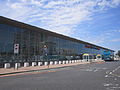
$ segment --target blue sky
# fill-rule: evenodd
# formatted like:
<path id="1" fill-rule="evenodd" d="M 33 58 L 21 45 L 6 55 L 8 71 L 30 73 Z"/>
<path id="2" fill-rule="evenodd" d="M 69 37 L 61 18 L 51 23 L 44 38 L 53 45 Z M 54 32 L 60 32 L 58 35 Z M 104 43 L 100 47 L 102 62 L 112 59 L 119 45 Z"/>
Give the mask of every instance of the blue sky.
<path id="1" fill-rule="evenodd" d="M 0 0 L 0 6 L 1 10 L 0 11 L 0 15 L 3 16 L 16 20 L 30 24 L 36 26 L 55 32 L 62 34 L 79 39 L 85 41 L 101 46 L 115 50 L 115 51 L 120 50 L 120 0 Z"/>

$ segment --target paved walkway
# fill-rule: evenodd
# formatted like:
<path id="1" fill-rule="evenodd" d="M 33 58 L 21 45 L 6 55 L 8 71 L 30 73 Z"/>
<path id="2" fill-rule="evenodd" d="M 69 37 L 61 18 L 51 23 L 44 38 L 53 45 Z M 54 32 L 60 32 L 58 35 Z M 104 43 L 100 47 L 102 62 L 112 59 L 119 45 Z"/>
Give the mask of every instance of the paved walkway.
<path id="1" fill-rule="evenodd" d="M 75 63 L 63 64 L 49 65 L 49 67 L 47 66 L 42 65 L 44 66 L 33 66 L 25 67 L 21 67 L 17 69 L 12 68 L 8 69 L 1 68 L 0 71 L 0 75 L 8 74 L 13 73 L 23 72 L 35 70 L 42 70 L 50 68 L 57 68 L 62 67 L 75 65 L 84 64 L 88 64 L 91 62 L 77 62 Z M 96 62 L 104 62 L 101 60 L 97 61 L 93 61 Z"/>

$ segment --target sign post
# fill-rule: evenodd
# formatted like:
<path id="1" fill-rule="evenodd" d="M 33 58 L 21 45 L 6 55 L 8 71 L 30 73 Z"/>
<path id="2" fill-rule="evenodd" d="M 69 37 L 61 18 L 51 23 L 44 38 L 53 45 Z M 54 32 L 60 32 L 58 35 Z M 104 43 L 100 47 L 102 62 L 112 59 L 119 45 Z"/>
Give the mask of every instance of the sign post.
<path id="1" fill-rule="evenodd" d="M 14 44 L 14 54 L 19 54 L 19 44 Z"/>
<path id="2" fill-rule="evenodd" d="M 14 44 L 14 51 L 15 59 L 18 59 L 17 56 L 19 53 L 19 44 Z M 16 63 L 15 66 L 16 69 L 18 69 L 18 63 Z"/>

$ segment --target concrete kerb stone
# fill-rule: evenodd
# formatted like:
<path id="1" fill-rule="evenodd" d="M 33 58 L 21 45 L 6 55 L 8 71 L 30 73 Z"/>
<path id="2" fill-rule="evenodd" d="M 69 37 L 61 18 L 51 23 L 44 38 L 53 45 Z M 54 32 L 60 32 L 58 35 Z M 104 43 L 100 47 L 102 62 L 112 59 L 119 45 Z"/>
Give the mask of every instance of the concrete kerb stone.
<path id="1" fill-rule="evenodd" d="M 81 62 L 81 60 L 78 60 L 78 62 Z"/>
<path id="2" fill-rule="evenodd" d="M 75 64 L 75 60 L 73 60 L 74 62 Z"/>
<path id="3" fill-rule="evenodd" d="M 69 65 L 69 61 L 68 59 L 68 63 Z"/>
<path id="4" fill-rule="evenodd" d="M 80 60 L 80 62 L 83 62 L 83 60 Z"/>
<path id="5" fill-rule="evenodd" d="M 83 62 L 87 62 L 87 60 L 83 60 Z"/>
<path id="6" fill-rule="evenodd" d="M 83 62 L 87 62 L 87 60 L 83 59 Z"/>
<path id="7" fill-rule="evenodd" d="M 68 63 L 70 63 L 70 60 L 68 60 Z"/>
<path id="8" fill-rule="evenodd" d="M 30 69 L 30 70 L 25 71 L 24 70 L 22 71 L 21 70 L 20 71 L 18 70 L 17 73 L 22 73 L 22 72 L 30 72 L 36 69 Z M 89 62 L 85 62 L 83 64 L 88 64 Z M 3 76 L 5 74 L 5 75 L 8 75 L 6 73 L 3 73 Z M 11 72 L 7 72 L 9 75 Z M 17 72 L 12 72 L 13 74 Z M 77 64 L 73 64 L 73 65 L 77 65 Z M 53 68 L 57 68 L 57 66 Z M 43 62 L 40 62 L 40 64 Z M 28 62 L 25 62 L 28 63 Z M 69 64 L 67 65 L 68 66 Z M 80 63 L 79 63 L 80 64 Z M 82 64 L 82 63 L 81 63 Z M 70 65 L 71 66 L 71 65 Z M 63 67 L 63 66 L 62 66 Z M 32 68 L 32 67 L 31 67 Z M 59 67 L 58 67 L 59 68 Z M 24 69 L 25 69 L 25 68 Z M 37 69 L 38 69 L 38 68 Z M 44 69 L 43 69 L 44 70 Z M 2 74 L 1 75 L 2 75 Z"/>
<path id="9" fill-rule="evenodd" d="M 75 59 L 74 62 L 75 64 Z"/>
<path id="10" fill-rule="evenodd" d="M 79 62 L 82 62 L 82 60 L 79 60 Z"/>
<path id="11" fill-rule="evenodd" d="M 99 62 L 106 62 L 103 60 L 98 60 L 100 61 L 96 61 Z"/>

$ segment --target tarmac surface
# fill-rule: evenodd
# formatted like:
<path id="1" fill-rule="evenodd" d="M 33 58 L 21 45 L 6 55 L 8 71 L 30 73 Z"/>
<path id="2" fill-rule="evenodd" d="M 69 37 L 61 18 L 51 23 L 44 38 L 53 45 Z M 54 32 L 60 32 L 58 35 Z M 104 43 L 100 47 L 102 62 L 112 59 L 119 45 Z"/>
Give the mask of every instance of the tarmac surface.
<path id="1" fill-rule="evenodd" d="M 110 62 L 95 63 L 89 64 L 81 64 L 64 67 L 48 69 L 41 71 L 34 71 L 30 73 L 15 74 L 6 76 L 0 77 L 0 90 L 120 90 L 120 61 L 112 61 Z"/>

